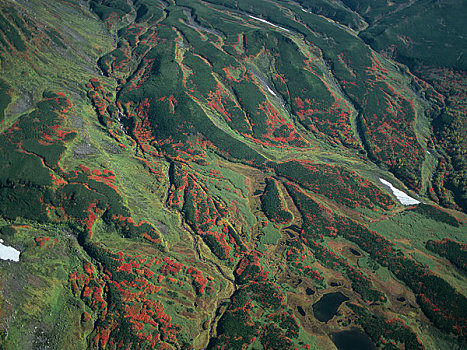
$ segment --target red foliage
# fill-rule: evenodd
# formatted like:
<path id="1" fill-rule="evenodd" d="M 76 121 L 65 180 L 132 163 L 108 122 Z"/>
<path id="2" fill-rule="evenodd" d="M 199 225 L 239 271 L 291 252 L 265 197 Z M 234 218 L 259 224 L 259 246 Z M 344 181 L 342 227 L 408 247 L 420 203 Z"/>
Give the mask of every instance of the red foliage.
<path id="1" fill-rule="evenodd" d="M 35 237 L 35 241 L 37 246 L 43 247 L 46 243 L 46 242 L 50 241 L 50 238 L 49 237 L 39 236 L 37 237 Z"/>

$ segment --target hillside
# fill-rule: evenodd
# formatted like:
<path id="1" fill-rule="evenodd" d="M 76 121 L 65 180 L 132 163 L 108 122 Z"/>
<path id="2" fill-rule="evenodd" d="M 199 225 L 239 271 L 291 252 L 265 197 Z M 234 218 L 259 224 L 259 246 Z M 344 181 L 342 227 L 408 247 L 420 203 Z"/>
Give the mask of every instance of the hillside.
<path id="1" fill-rule="evenodd" d="M 352 349 L 461 349 L 467 347 L 467 157 L 466 1 L 240 0 L 4 0 L 0 6 L 0 259 L 0 349 Z"/>

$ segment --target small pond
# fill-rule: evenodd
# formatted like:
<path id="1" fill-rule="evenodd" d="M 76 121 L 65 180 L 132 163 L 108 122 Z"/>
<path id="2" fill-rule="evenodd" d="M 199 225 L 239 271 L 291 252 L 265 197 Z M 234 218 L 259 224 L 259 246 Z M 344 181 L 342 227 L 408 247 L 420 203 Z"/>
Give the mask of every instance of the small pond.
<path id="1" fill-rule="evenodd" d="M 303 316 L 307 315 L 306 314 L 304 310 L 301 306 L 297 306 L 297 309 L 299 313 Z"/>
<path id="2" fill-rule="evenodd" d="M 336 333 L 335 333 L 330 337 L 338 349 L 339 350 L 376 350 L 376 347 L 368 336 L 368 335 L 358 329 L 353 329 Z"/>
<path id="3" fill-rule="evenodd" d="M 328 293 L 322 296 L 320 300 L 316 302 L 313 306 L 313 311 L 315 316 L 318 320 L 322 322 L 326 322 L 333 318 L 337 312 L 338 309 L 341 304 L 350 299 L 343 294 L 339 292 L 333 293 Z"/>
<path id="4" fill-rule="evenodd" d="M 362 254 L 358 251 L 353 248 L 350 248 L 350 252 L 354 255 L 357 256 L 361 256 Z"/>

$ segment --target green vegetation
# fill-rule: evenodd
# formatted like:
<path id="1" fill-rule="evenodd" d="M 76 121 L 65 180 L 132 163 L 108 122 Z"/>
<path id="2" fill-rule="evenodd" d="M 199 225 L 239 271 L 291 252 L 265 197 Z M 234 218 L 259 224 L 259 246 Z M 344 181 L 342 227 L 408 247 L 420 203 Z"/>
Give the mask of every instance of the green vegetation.
<path id="1" fill-rule="evenodd" d="M 5 110 L 8 106 L 11 101 L 11 96 L 12 92 L 11 88 L 7 82 L 3 80 L 0 80 L 0 122 L 4 121 L 5 115 Z"/>
<path id="2" fill-rule="evenodd" d="M 287 210 L 284 204 L 284 200 L 277 186 L 277 182 L 271 178 L 267 178 L 266 181 L 266 187 L 262 196 L 261 197 L 261 206 L 263 211 L 269 219 L 273 222 L 280 224 L 286 224 L 290 222 L 293 217 L 291 213 Z"/>
<path id="3" fill-rule="evenodd" d="M 465 38 L 461 35 L 463 23 L 461 13 L 467 9 L 466 4 L 461 2 L 434 4 L 427 1 L 423 1 L 412 7 L 402 8 L 394 14 L 386 14 L 363 32 L 362 38 L 369 43 L 377 50 L 386 50 L 392 46 L 393 53 L 399 60 L 406 64 L 412 65 L 422 62 L 429 65 L 442 66 L 463 70 L 467 69 L 467 61 L 462 57 L 458 57 L 456 48 L 465 45 Z M 383 1 L 379 1 L 380 13 L 376 10 L 363 15 L 374 19 L 384 13 L 386 5 Z M 445 21 L 449 21 L 448 29 L 441 24 Z M 365 2 L 359 2 L 358 6 L 363 10 Z M 432 34 L 427 36 L 427 31 Z"/>
<path id="4" fill-rule="evenodd" d="M 466 82 L 462 11 L 465 6 L 454 2 L 353 1 L 197 0 L 122 0 L 60 1 L 37 0 L 26 2 L 9 1 L 0 8 L 0 237 L 5 245 L 20 251 L 20 262 L 0 260 L 0 349 L 48 348 L 61 349 L 328 349 L 335 334 L 358 326 L 377 346 L 386 349 L 465 348 L 466 226 L 465 130 Z M 396 202 L 377 179 L 395 177 L 424 203 L 407 207 Z M 331 293 L 349 299 L 326 324 L 315 317 L 311 306 Z"/>
<path id="5" fill-rule="evenodd" d="M 435 221 L 442 222 L 455 227 L 459 227 L 461 225 L 458 219 L 446 212 L 446 211 L 431 205 L 423 204 L 423 203 L 418 205 L 412 210 L 417 213 L 424 215 L 426 217 Z"/>
<path id="6" fill-rule="evenodd" d="M 130 12 L 132 8 L 128 3 L 122 0 L 104 0 L 96 1 L 92 0 L 90 5 L 93 11 L 99 16 L 101 20 L 111 23 L 114 21 L 118 21 L 122 17 Z"/>
<path id="7" fill-rule="evenodd" d="M 467 272 L 467 248 L 466 244 L 461 244 L 457 242 L 448 239 L 444 239 L 441 241 L 433 241 L 431 240 L 427 242 L 426 247 L 430 250 L 448 259 L 452 263 L 460 269 L 465 272 Z"/>
<path id="8" fill-rule="evenodd" d="M 23 52 L 27 49 L 26 45 L 15 26 L 13 26 L 0 12 L 0 25 L 1 31 L 5 39 L 1 41 L 3 48 L 6 49 L 12 48 L 18 51 Z M 9 43 L 10 47 L 6 46 L 6 41 Z"/>
<path id="9" fill-rule="evenodd" d="M 384 318 L 371 314 L 362 307 L 355 304 L 347 304 L 356 314 L 358 318 L 357 321 L 375 342 L 376 346 L 380 346 L 386 349 L 398 349 L 397 344 L 403 344 L 406 349 L 423 349 L 423 346 L 418 338 L 404 322 L 398 319 L 390 320 L 385 320 Z"/>
<path id="10" fill-rule="evenodd" d="M 328 198 L 350 207 L 356 207 L 361 206 L 369 208 L 380 207 L 387 210 L 394 206 L 394 202 L 388 195 L 384 193 L 372 183 L 364 179 L 354 172 L 348 170 L 343 167 L 324 164 L 315 164 L 309 161 L 293 160 L 287 162 L 276 164 L 275 168 L 278 174 L 296 182 L 308 189 L 314 192 L 322 194 Z"/>

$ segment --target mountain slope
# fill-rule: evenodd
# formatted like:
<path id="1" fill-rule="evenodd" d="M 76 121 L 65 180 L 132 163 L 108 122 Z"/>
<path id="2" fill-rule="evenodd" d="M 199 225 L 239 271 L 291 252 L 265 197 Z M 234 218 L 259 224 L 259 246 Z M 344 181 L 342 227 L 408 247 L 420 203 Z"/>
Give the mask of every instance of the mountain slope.
<path id="1" fill-rule="evenodd" d="M 464 347 L 466 331 L 465 226 L 465 151 L 463 33 L 456 17 L 461 1 L 425 7 L 426 3 L 327 1 L 161 1 L 135 0 L 49 1 L 6 1 L 1 5 L 0 153 L 1 239 L 21 252 L 20 262 L 1 261 L 1 341 L 3 348 L 214 349 L 343 348 L 338 338 L 349 335 L 363 347 L 419 349 Z M 452 32 L 447 60 L 440 61 L 430 45 L 441 51 L 441 37 Z M 427 34 L 423 26 L 436 10 L 441 12 Z M 400 191 L 411 198 L 410 206 L 401 199 Z M 406 28 L 410 18 L 417 18 L 416 27 Z"/>

